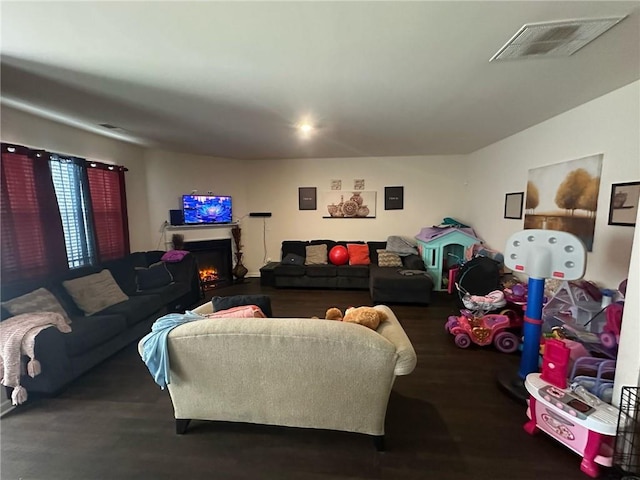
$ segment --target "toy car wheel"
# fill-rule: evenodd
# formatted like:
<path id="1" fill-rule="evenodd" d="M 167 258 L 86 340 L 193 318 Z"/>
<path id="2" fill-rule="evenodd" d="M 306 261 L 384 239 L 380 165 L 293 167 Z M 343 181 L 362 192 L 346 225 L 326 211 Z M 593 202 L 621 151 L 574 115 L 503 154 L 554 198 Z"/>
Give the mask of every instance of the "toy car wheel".
<path id="1" fill-rule="evenodd" d="M 468 335 L 464 333 L 460 333 L 455 336 L 454 341 L 456 346 L 460 348 L 465 348 L 469 347 L 471 343 L 471 339 Z"/>
<path id="2" fill-rule="evenodd" d="M 518 348 L 519 344 L 519 340 L 517 336 L 510 332 L 504 331 L 497 334 L 494 340 L 494 344 L 498 350 L 504 353 L 511 353 L 515 352 Z"/>
<path id="3" fill-rule="evenodd" d="M 614 348 L 616 345 L 616 340 L 615 335 L 609 332 L 604 332 L 600 334 L 600 340 L 602 344 L 605 348 Z"/>

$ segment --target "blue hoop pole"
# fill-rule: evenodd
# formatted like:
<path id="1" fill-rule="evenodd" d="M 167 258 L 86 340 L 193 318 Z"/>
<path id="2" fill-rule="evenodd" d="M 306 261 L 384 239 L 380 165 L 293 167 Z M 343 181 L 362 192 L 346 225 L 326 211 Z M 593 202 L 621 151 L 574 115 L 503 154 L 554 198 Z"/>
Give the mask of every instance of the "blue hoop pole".
<path id="1" fill-rule="evenodd" d="M 539 352 L 542 327 L 542 312 L 544 293 L 544 279 L 534 278 L 530 277 L 528 283 L 527 304 L 523 329 L 524 340 L 519 373 L 520 378 L 525 379 L 528 374 L 538 371 Z"/>

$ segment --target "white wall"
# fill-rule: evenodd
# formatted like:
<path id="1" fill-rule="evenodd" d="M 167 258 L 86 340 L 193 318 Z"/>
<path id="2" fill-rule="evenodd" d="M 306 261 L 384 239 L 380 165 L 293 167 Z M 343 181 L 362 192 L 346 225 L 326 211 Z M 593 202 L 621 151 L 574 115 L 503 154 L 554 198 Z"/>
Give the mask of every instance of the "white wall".
<path id="1" fill-rule="evenodd" d="M 164 235 L 159 232 L 160 226 L 168 217 L 168 210 L 180 208 L 180 195 L 196 190 L 201 193 L 208 192 L 233 196 L 234 219 L 240 220 L 245 255 L 244 262 L 251 276 L 256 276 L 268 258 L 279 259 L 282 240 L 322 238 L 352 240 L 385 240 L 390 235 L 415 235 L 422 227 L 440 223 L 445 216 L 457 217 L 463 212 L 465 201 L 456 191 L 462 188 L 461 179 L 464 175 L 464 156 L 418 157 L 242 161 L 149 150 L 144 154 L 147 167 L 147 186 L 150 223 L 147 230 L 148 248 L 162 248 L 174 232 L 185 234 L 185 240 L 229 237 L 229 230 L 224 228 L 207 228 L 168 230 Z M 320 198 L 320 192 L 329 190 L 331 179 L 342 179 L 344 193 L 349 195 L 354 179 L 365 179 L 365 189 L 377 191 L 376 219 L 323 219 L 327 209 L 319 200 L 317 211 L 298 211 L 298 187 L 316 187 Z M 384 211 L 384 186 L 405 186 L 405 206 L 403 210 Z M 266 218 L 248 217 L 249 212 L 271 212 L 274 216 Z"/>
<path id="2" fill-rule="evenodd" d="M 1 141 L 54 152 L 67 154 L 101 162 L 126 166 L 129 170 L 125 176 L 130 234 L 131 251 L 143 250 L 147 243 L 146 234 L 148 230 L 149 215 L 147 207 L 146 178 L 146 170 L 141 147 L 95 134 L 36 116 L 3 105 L 0 110 L 1 122 Z"/>
<path id="3" fill-rule="evenodd" d="M 273 216 L 265 219 L 253 217 L 244 219 L 241 224 L 246 227 L 247 267 L 255 274 L 265 258 L 280 259 L 281 240 L 302 240 L 323 238 L 337 240 L 386 240 L 389 235 L 415 236 L 422 227 L 440 223 L 445 216 L 458 217 L 463 211 L 464 201 L 454 192 L 460 188 L 460 179 L 464 174 L 464 158 L 457 156 L 426 156 L 422 157 L 371 157 L 340 159 L 296 159 L 247 162 L 247 177 L 253 179 L 248 194 L 251 211 L 271 211 Z M 321 218 L 328 214 L 327 205 L 322 203 L 322 193 L 330 190 L 330 184 L 332 179 L 341 179 L 345 199 L 351 196 L 354 179 L 365 179 L 365 191 L 376 191 L 376 218 Z M 404 210 L 384 210 L 384 186 L 404 186 Z M 317 187 L 317 210 L 298 210 L 298 187 Z"/>
<path id="4" fill-rule="evenodd" d="M 175 231 L 168 229 L 160 233 L 162 223 L 169 220 L 169 210 L 182 209 L 182 195 L 196 190 L 202 195 L 210 191 L 218 195 L 232 195 L 234 220 L 243 215 L 247 210 L 246 192 L 250 185 L 245 175 L 243 161 L 178 153 L 148 149 L 144 155 L 147 171 L 146 186 L 149 215 L 149 224 L 146 230 L 139 233 L 147 238 L 147 249 L 165 249 L 165 241 L 170 242 L 172 232 L 184 234 L 187 241 L 216 238 L 230 238 L 230 227 L 193 227 Z"/>
<path id="5" fill-rule="evenodd" d="M 503 220 L 504 193 L 526 190 L 528 169 L 600 153 L 604 154 L 593 251 L 588 254 L 586 278 L 606 287 L 616 288 L 623 279 L 629 278 L 615 383 L 614 402 L 618 402 L 620 389 L 624 385 L 638 386 L 640 379 L 640 309 L 638 295 L 640 288 L 640 241 L 637 228 L 607 225 L 611 183 L 640 180 L 640 82 L 635 82 L 604 96 L 469 155 L 468 217 L 473 219 L 473 225 L 495 247 L 502 248 L 511 234 L 523 228 L 523 220 Z"/>
<path id="6" fill-rule="evenodd" d="M 469 155 L 467 202 L 469 219 L 477 230 L 493 248 L 502 250 L 509 236 L 523 228 L 523 220 L 503 219 L 505 193 L 526 191 L 528 169 L 562 162 L 600 153 L 604 155 L 594 239 L 593 251 L 588 254 L 585 278 L 609 288 L 616 288 L 628 273 L 634 227 L 607 225 L 611 183 L 640 180 L 640 81 L 629 85 Z"/>

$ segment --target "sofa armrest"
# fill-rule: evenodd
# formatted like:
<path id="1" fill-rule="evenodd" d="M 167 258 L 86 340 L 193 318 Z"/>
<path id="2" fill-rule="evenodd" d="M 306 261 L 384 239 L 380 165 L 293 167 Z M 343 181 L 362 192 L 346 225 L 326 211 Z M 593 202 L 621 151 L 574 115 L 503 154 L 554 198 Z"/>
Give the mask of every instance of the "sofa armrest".
<path id="1" fill-rule="evenodd" d="M 166 262 L 165 265 L 172 275 L 175 281 L 191 284 L 195 278 L 196 280 L 198 275 L 197 270 L 197 266 L 194 254 L 188 253 L 180 262 Z"/>
<path id="2" fill-rule="evenodd" d="M 213 305 L 211 301 L 208 301 L 192 310 L 195 313 L 201 315 L 207 315 L 205 314 L 213 313 Z"/>
<path id="3" fill-rule="evenodd" d="M 380 305 L 373 307 L 377 310 L 382 311 L 387 315 L 387 320 L 381 323 L 377 330 L 378 333 L 384 337 L 390 342 L 395 345 L 398 357 L 394 372 L 397 376 L 410 374 L 415 368 L 417 361 L 416 353 L 409 339 L 394 313 L 390 308 L 384 305 Z"/>

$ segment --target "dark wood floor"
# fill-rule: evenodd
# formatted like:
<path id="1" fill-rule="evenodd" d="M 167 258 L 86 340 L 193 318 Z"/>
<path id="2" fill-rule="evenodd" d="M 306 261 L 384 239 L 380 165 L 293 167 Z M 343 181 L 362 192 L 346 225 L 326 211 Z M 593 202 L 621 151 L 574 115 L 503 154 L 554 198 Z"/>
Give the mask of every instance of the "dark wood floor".
<path id="1" fill-rule="evenodd" d="M 1 421 L 1 479 L 9 479 L 297 479 L 492 479 L 586 479 L 579 469 L 580 458 L 544 435 L 530 436 L 521 429 L 526 419 L 524 406 L 502 393 L 495 384 L 500 371 L 517 371 L 518 355 L 504 355 L 490 348 L 457 349 L 443 327 L 447 316 L 455 312 L 455 306 L 444 296 L 429 306 L 392 306 L 416 349 L 419 364 L 411 375 L 398 378 L 389 403 L 386 426 L 387 452 L 377 454 L 369 437 L 357 434 L 240 424 L 193 421 L 187 435 L 176 436 L 169 394 L 156 386 L 132 345 L 74 382 L 64 393 L 54 398 L 36 400 L 7 414 Z M 221 295 L 262 292 L 272 295 L 274 316 L 322 316 L 328 306 L 369 305 L 368 292 L 285 290 L 261 287 L 257 278 L 214 292 Z"/>

